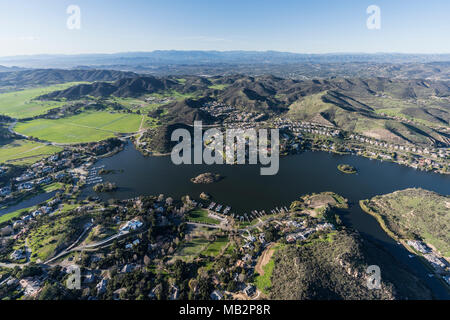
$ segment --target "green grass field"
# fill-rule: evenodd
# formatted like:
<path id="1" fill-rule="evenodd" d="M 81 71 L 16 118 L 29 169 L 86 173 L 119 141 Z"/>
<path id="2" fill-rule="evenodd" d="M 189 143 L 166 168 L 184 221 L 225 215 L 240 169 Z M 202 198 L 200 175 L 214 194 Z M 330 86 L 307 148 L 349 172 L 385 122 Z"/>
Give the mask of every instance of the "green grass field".
<path id="1" fill-rule="evenodd" d="M 46 113 L 50 109 L 62 106 L 65 102 L 55 101 L 37 101 L 33 100 L 34 98 L 54 91 L 61 90 L 83 83 L 81 82 L 73 82 L 69 83 L 61 84 L 41 88 L 37 88 L 0 94 L 0 114 L 20 119 L 31 117 Z"/>
<path id="2" fill-rule="evenodd" d="M 208 87 L 211 89 L 223 90 L 229 86 L 228 84 L 215 84 Z"/>
<path id="3" fill-rule="evenodd" d="M 78 115 L 55 120 L 43 119 L 38 119 L 17 124 L 15 130 L 23 135 L 36 137 L 42 140 L 50 141 L 60 143 L 80 143 L 100 141 L 114 136 L 118 133 L 130 133 L 138 131 L 142 120 L 142 116 L 135 114 L 114 113 L 104 112 L 87 112 Z"/>
<path id="4" fill-rule="evenodd" d="M 145 96 L 145 97 L 149 97 L 152 96 L 158 98 L 166 98 L 170 97 L 175 99 L 180 100 L 191 98 L 197 98 L 198 96 L 197 94 L 193 93 L 182 93 L 175 90 L 170 90 L 166 91 L 158 93 L 153 93 Z"/>
<path id="5" fill-rule="evenodd" d="M 273 259 L 272 259 L 263 267 L 264 273 L 264 275 L 260 275 L 256 276 L 255 281 L 255 283 L 256 287 L 262 291 L 267 294 L 268 293 L 267 289 L 269 289 L 272 285 L 271 278 L 275 263 Z"/>
<path id="6" fill-rule="evenodd" d="M 203 238 L 196 238 L 186 243 L 185 243 L 180 250 L 177 251 L 176 257 L 181 259 L 184 261 L 190 261 L 195 258 L 208 246 L 209 242 L 209 241 Z"/>
<path id="7" fill-rule="evenodd" d="M 220 254 L 222 250 L 228 242 L 228 238 L 226 237 L 218 237 L 217 240 L 208 245 L 208 246 L 204 252 L 201 252 L 205 255 L 210 256 L 216 256 Z"/>
<path id="8" fill-rule="evenodd" d="M 27 164 L 31 164 L 40 160 L 43 158 L 55 153 L 60 152 L 62 148 L 31 141 L 23 140 L 14 140 L 14 141 L 4 146 L 0 147 L 0 163 Z"/>
<path id="9" fill-rule="evenodd" d="M 264 271 L 264 275 L 259 275 L 259 274 L 255 277 L 255 281 L 254 283 L 257 288 L 263 292 L 263 293 L 268 294 L 268 290 L 272 287 L 272 280 L 271 280 L 273 272 L 275 265 L 275 261 L 274 256 L 276 252 L 280 249 L 284 247 L 284 245 L 280 243 L 277 243 L 273 248 L 274 252 L 271 258 L 267 264 L 262 268 Z"/>
<path id="10" fill-rule="evenodd" d="M 218 224 L 220 223 L 218 220 L 208 217 L 208 211 L 205 209 L 196 209 L 192 211 L 191 211 L 188 216 L 188 220 L 192 222 L 210 224 Z"/>
<path id="11" fill-rule="evenodd" d="M 17 218 L 21 216 L 26 212 L 28 212 L 31 210 L 37 208 L 34 206 L 32 207 L 30 207 L 17 210 L 13 212 L 8 213 L 1 216 L 0 217 L 0 224 Z"/>

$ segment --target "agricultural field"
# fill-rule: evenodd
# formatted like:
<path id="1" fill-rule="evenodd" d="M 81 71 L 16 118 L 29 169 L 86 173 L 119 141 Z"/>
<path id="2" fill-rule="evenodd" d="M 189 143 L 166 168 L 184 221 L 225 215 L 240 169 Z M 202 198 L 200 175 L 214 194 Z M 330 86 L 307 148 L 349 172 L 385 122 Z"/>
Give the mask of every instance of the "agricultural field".
<path id="1" fill-rule="evenodd" d="M 130 133 L 139 131 L 143 116 L 135 114 L 114 113 L 104 112 L 86 112 L 81 114 L 69 117 L 54 120 L 46 119 L 38 119 L 17 124 L 15 130 L 21 134 L 38 138 L 42 140 L 65 144 L 76 143 L 82 143 L 100 141 L 114 136 L 119 133 Z"/>
<path id="2" fill-rule="evenodd" d="M 44 114 L 49 110 L 58 107 L 60 107 L 65 103 L 61 101 L 46 101 L 32 100 L 35 98 L 54 91 L 61 90 L 83 83 L 84 82 L 72 82 L 69 83 L 54 85 L 42 88 L 29 89 L 5 93 L 0 94 L 0 114 L 19 119 L 33 117 L 39 115 Z"/>
<path id="3" fill-rule="evenodd" d="M 141 99 L 131 98 L 127 98 L 111 96 L 107 99 L 108 102 L 115 103 L 119 104 L 126 108 L 130 110 L 141 110 L 145 110 L 147 109 L 152 105 Z"/>
<path id="4" fill-rule="evenodd" d="M 32 141 L 24 140 L 15 140 L 10 143 L 0 147 L 0 163 L 12 163 L 17 165 L 24 164 L 31 164 L 36 162 L 48 156 L 58 152 L 62 151 L 62 148 L 55 146 L 45 144 Z"/>

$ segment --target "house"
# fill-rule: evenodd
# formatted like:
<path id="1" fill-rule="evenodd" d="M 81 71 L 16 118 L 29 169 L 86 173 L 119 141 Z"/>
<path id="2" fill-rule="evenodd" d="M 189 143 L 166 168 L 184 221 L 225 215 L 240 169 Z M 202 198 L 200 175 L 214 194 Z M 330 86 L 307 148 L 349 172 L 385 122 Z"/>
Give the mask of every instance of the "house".
<path id="1" fill-rule="evenodd" d="M 65 173 L 60 173 L 56 174 L 55 178 L 56 180 L 60 180 L 64 178 L 66 175 Z"/>
<path id="2" fill-rule="evenodd" d="M 96 285 L 97 291 L 97 293 L 100 294 L 104 293 L 106 291 L 107 285 L 108 280 L 104 278 Z"/>
<path id="3" fill-rule="evenodd" d="M 334 230 L 335 228 L 333 224 L 327 222 L 325 223 L 320 223 L 316 225 L 316 229 L 317 231 L 321 230 L 330 229 Z"/>
<path id="4" fill-rule="evenodd" d="M 258 238 L 261 244 L 264 244 L 265 242 L 265 235 L 262 233 L 261 233 Z"/>
<path id="5" fill-rule="evenodd" d="M 42 215 L 42 212 L 38 210 L 34 211 L 30 214 L 35 218 L 39 216 Z"/>
<path id="6" fill-rule="evenodd" d="M 33 183 L 31 182 L 25 182 L 27 183 L 23 183 L 18 186 L 18 190 L 20 191 L 23 190 L 29 190 L 33 188 Z"/>
<path id="7" fill-rule="evenodd" d="M 176 285 L 172 285 L 170 291 L 169 301 L 170 300 L 178 300 L 179 296 L 179 289 Z"/>
<path id="8" fill-rule="evenodd" d="M 248 284 L 246 288 L 244 289 L 244 293 L 248 296 L 250 297 L 251 296 L 255 294 L 256 290 L 256 289 L 253 285 L 249 284 Z"/>
<path id="9" fill-rule="evenodd" d="M 433 267 L 435 269 L 442 272 L 443 271 L 447 268 L 445 267 L 449 267 L 449 263 L 444 259 L 432 253 L 428 254 L 424 254 L 424 256 L 423 256 Z"/>
<path id="10" fill-rule="evenodd" d="M 121 270 L 122 273 L 128 273 L 132 272 L 135 268 L 135 266 L 131 264 L 126 264 Z"/>
<path id="11" fill-rule="evenodd" d="M 223 293 L 218 290 L 216 290 L 211 293 L 210 298 L 213 300 L 222 300 L 223 298 Z"/>
<path id="12" fill-rule="evenodd" d="M 17 222 L 16 220 L 13 224 L 13 228 L 18 228 L 24 225 L 24 222 L 19 220 Z"/>
<path id="13" fill-rule="evenodd" d="M 85 275 L 84 278 L 83 282 L 86 284 L 90 284 L 94 282 L 95 280 L 95 275 L 91 273 L 89 273 Z"/>
<path id="14" fill-rule="evenodd" d="M 42 169 L 42 173 L 48 173 L 53 171 L 53 168 L 51 166 L 47 166 Z"/>
<path id="15" fill-rule="evenodd" d="M 44 206 L 39 209 L 45 214 L 47 214 L 51 212 L 52 210 L 52 208 L 48 206 Z"/>
<path id="16" fill-rule="evenodd" d="M 35 280 L 31 278 L 20 279 L 19 283 L 24 290 L 24 294 L 27 296 L 35 297 L 41 290 L 40 282 L 39 280 Z"/>
<path id="17" fill-rule="evenodd" d="M 423 242 L 415 240 L 408 240 L 407 243 L 416 250 L 422 253 L 427 253 L 431 252 L 430 248 L 423 243 Z"/>
<path id="18" fill-rule="evenodd" d="M 20 249 L 18 250 L 13 251 L 13 253 L 11 253 L 10 258 L 10 259 L 15 260 L 20 260 L 26 257 L 25 251 Z"/>
<path id="19" fill-rule="evenodd" d="M 6 196 L 10 194 L 11 192 L 11 188 L 9 187 L 3 187 L 5 188 L 0 188 L 0 196 Z"/>
<path id="20" fill-rule="evenodd" d="M 128 290 L 125 288 L 121 288 L 113 292 L 113 299 L 116 300 L 121 300 L 121 295 L 122 295 Z"/>
<path id="21" fill-rule="evenodd" d="M 123 225 L 120 229 L 120 231 L 124 232 L 125 231 L 135 230 L 141 227 L 143 224 L 142 222 L 136 219 L 129 221 Z"/>
<path id="22" fill-rule="evenodd" d="M 155 287 L 150 291 L 150 293 L 148 295 L 149 298 L 153 300 L 157 298 L 157 292 L 160 287 L 160 285 L 159 285 Z"/>
<path id="23" fill-rule="evenodd" d="M 0 229 L 0 235 L 5 236 L 11 235 L 13 232 L 13 227 L 10 225 L 8 225 Z"/>
<path id="24" fill-rule="evenodd" d="M 51 182 L 52 181 L 51 177 L 44 177 L 46 178 L 39 179 L 37 182 L 37 184 L 41 185 L 43 184 L 47 184 Z"/>

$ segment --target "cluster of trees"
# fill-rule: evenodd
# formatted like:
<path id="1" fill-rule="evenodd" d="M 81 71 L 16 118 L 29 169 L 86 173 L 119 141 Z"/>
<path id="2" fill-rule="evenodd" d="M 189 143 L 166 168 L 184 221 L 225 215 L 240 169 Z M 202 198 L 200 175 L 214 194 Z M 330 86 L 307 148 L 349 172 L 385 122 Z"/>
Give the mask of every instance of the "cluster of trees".
<path id="1" fill-rule="evenodd" d="M 114 183 L 110 182 L 106 182 L 104 183 L 100 183 L 96 184 L 93 188 L 94 191 L 98 193 L 103 192 L 111 192 L 117 189 L 117 185 Z"/>

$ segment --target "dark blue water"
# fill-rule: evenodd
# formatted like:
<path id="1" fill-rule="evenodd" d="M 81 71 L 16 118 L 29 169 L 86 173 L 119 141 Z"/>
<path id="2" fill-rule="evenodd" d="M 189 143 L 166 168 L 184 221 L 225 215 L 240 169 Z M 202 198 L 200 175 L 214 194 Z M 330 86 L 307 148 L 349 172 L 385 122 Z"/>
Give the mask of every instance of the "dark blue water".
<path id="1" fill-rule="evenodd" d="M 105 199 L 110 198 L 124 199 L 142 195 L 157 195 L 162 193 L 175 199 L 187 194 L 194 198 L 198 198 L 199 194 L 204 191 L 212 195 L 216 202 L 233 207 L 231 212 L 240 213 L 249 212 L 254 209 L 268 211 L 276 206 L 288 205 L 301 195 L 314 192 L 333 191 L 347 198 L 351 204 L 350 209 L 343 217 L 343 222 L 357 230 L 364 236 L 380 244 L 386 249 L 401 263 L 406 265 L 427 283 L 437 297 L 443 299 L 450 299 L 449 292 L 438 280 L 427 276 L 428 271 L 416 258 L 410 259 L 408 251 L 391 239 L 381 228 L 374 218 L 361 210 L 358 203 L 362 199 L 367 199 L 379 194 L 383 194 L 406 188 L 419 187 L 446 195 L 450 194 L 450 176 L 419 171 L 392 163 L 377 161 L 350 155 L 338 155 L 322 152 L 307 152 L 280 159 L 280 170 L 276 176 L 260 176 L 258 165 L 186 165 L 174 166 L 168 157 L 143 157 L 130 143 L 124 151 L 98 162 L 98 165 L 105 165 L 107 169 L 123 169 L 123 172 L 107 176 L 105 180 L 117 183 L 119 189 L 113 193 L 100 195 Z M 189 179 L 205 172 L 219 173 L 226 178 L 219 182 L 207 185 L 192 184 Z M 350 175 L 339 172 L 336 166 L 341 163 L 347 163 L 358 168 L 358 174 Z M 84 196 L 93 195 L 92 188 L 84 189 Z"/>
<path id="2" fill-rule="evenodd" d="M 58 191 L 51 191 L 53 192 L 45 193 L 41 193 L 23 201 L 17 204 L 9 206 L 4 209 L 0 210 L 0 216 L 19 210 L 31 207 L 48 200 L 53 197 L 56 193 Z"/>

